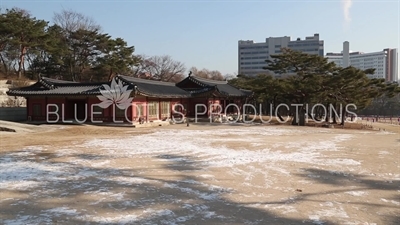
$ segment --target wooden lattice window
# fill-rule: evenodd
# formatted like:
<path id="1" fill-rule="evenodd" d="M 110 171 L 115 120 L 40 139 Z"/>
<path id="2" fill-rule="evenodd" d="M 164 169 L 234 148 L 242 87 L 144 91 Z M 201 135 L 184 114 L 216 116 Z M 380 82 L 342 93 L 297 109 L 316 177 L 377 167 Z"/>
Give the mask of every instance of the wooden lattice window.
<path id="1" fill-rule="evenodd" d="M 136 104 L 135 109 L 136 107 L 136 117 L 141 117 L 145 116 L 145 108 L 144 104 Z"/>
<path id="2" fill-rule="evenodd" d="M 152 102 L 147 103 L 149 104 L 148 107 L 149 111 L 148 113 L 149 117 L 157 117 L 158 115 L 159 106 L 158 102 L 154 102 L 156 101 Z"/>
<path id="3" fill-rule="evenodd" d="M 161 113 L 163 117 L 169 117 L 170 111 L 170 102 L 161 102 Z"/>

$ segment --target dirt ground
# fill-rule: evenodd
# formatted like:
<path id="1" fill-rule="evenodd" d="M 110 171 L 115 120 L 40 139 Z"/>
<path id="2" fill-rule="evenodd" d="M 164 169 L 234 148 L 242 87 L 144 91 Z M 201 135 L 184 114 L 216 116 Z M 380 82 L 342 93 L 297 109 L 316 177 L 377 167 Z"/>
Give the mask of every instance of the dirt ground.
<path id="1" fill-rule="evenodd" d="M 117 127 L 86 125 L 44 125 L 40 126 L 0 122 L 0 126 L 8 126 L 18 132 L 0 132 L 0 224 L 255 224 L 398 224 L 400 219 L 400 126 L 376 123 L 373 130 L 332 129 L 326 128 L 260 125 L 219 125 L 204 124 L 178 125 L 150 128 Z"/>

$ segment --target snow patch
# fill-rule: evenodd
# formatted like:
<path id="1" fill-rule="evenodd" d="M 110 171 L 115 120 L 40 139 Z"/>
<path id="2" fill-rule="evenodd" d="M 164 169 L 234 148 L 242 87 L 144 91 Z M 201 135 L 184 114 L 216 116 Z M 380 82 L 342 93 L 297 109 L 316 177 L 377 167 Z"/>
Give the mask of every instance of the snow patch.
<path id="1" fill-rule="evenodd" d="M 100 180 L 107 181 L 112 181 L 116 182 L 120 184 L 124 184 L 129 185 L 136 184 L 153 183 L 157 183 L 159 182 L 155 180 L 151 180 L 139 177 L 129 176 L 114 176 L 110 177 L 106 176 L 108 177 L 101 177 L 97 178 Z"/>
<path id="2" fill-rule="evenodd" d="M 380 150 L 379 155 L 387 155 L 392 154 L 390 152 L 386 151 L 381 151 Z"/>
<path id="3" fill-rule="evenodd" d="M 400 202 L 392 200 L 389 200 L 382 198 L 381 197 L 381 201 L 388 203 L 391 203 L 396 205 L 400 205 Z"/>
<path id="4" fill-rule="evenodd" d="M 354 196 L 362 196 L 368 194 L 366 192 L 362 191 L 351 191 L 347 192 L 344 193 Z"/>
<path id="5" fill-rule="evenodd" d="M 318 212 L 314 213 L 320 217 L 326 217 L 343 218 L 349 218 L 349 217 L 342 207 L 335 208 L 331 207 L 329 209 L 325 209 L 317 211 Z"/>
<path id="6" fill-rule="evenodd" d="M 163 155 L 176 155 L 180 157 L 171 157 L 167 160 L 177 163 L 185 160 L 190 162 L 196 159 L 201 159 L 202 161 L 198 166 L 203 169 L 205 166 L 214 167 L 229 167 L 251 163 L 277 162 L 281 161 L 298 162 L 325 165 L 359 165 L 360 162 L 350 159 L 323 158 L 323 151 L 334 151 L 338 150 L 337 144 L 352 137 L 351 135 L 345 134 L 336 135 L 333 140 L 313 142 L 287 142 L 275 145 L 295 150 L 287 153 L 277 150 L 266 149 L 252 150 L 245 149 L 235 150 L 222 145 L 227 142 L 217 138 L 212 138 L 215 134 L 215 130 L 195 131 L 197 130 L 160 130 L 149 134 L 127 138 L 122 141 L 115 139 L 96 139 L 86 142 L 83 147 L 91 148 L 95 147 L 101 149 L 111 155 L 122 157 L 147 157 Z M 250 128 L 247 130 L 236 130 L 222 129 L 217 133 L 227 135 L 239 135 L 242 137 L 247 136 L 243 139 L 235 139 L 251 144 L 254 139 L 258 136 L 271 135 L 281 135 L 293 133 L 301 133 L 307 131 L 302 131 L 286 129 L 270 128 Z M 155 138 L 159 141 L 154 142 Z"/>
<path id="7" fill-rule="evenodd" d="M 320 217 L 317 215 L 310 215 L 309 218 L 314 224 L 318 225 L 322 225 L 324 224 L 321 220 L 320 222 Z"/>
<path id="8" fill-rule="evenodd" d="M 127 214 L 122 214 L 115 216 L 95 216 L 89 215 L 78 217 L 77 219 L 88 222 L 94 222 L 100 224 L 108 224 L 112 223 L 127 224 L 131 224 L 138 221 L 138 217 L 137 215 Z"/>
<path id="9" fill-rule="evenodd" d="M 75 209 L 71 209 L 67 207 L 60 207 L 51 209 L 46 210 L 42 210 L 44 211 L 42 212 L 49 213 L 57 215 L 70 215 L 70 216 L 74 215 L 78 215 L 77 210 Z"/>
<path id="10" fill-rule="evenodd" d="M 164 183 L 164 187 L 175 189 L 188 194 L 192 194 L 196 196 L 201 199 L 209 201 L 219 200 L 219 194 L 217 193 L 213 193 L 201 192 L 197 190 L 195 190 L 191 188 L 186 187 L 182 187 L 176 184 L 171 184 L 166 183 L 165 185 Z"/>
<path id="11" fill-rule="evenodd" d="M 58 180 L 62 176 L 69 172 L 69 168 L 62 164 L 53 163 L 48 163 L 29 161 L 22 161 L 22 159 L 12 157 L 6 156 L 7 157 L 0 158 L 0 189 L 13 189 L 13 188 L 25 190 L 34 188 L 45 184 L 46 181 L 51 180 Z M 61 172 L 60 168 L 64 168 Z"/>

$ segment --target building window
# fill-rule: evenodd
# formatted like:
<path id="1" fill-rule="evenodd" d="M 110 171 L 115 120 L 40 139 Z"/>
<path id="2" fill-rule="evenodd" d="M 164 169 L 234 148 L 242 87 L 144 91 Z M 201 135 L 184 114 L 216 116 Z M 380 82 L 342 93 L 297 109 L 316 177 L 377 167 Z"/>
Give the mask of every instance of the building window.
<path id="1" fill-rule="evenodd" d="M 149 111 L 148 113 L 149 117 L 157 117 L 158 115 L 159 103 L 154 101 L 155 102 L 149 102 L 149 106 L 148 107 Z"/>
<path id="2" fill-rule="evenodd" d="M 136 104 L 135 109 L 136 107 L 136 117 L 140 117 L 145 115 L 145 109 L 143 104 Z"/>
<path id="3" fill-rule="evenodd" d="M 169 117 L 170 111 L 170 102 L 161 102 L 161 113 L 163 117 Z"/>
<path id="4" fill-rule="evenodd" d="M 41 104 L 33 104 L 33 116 L 42 116 L 42 109 Z"/>

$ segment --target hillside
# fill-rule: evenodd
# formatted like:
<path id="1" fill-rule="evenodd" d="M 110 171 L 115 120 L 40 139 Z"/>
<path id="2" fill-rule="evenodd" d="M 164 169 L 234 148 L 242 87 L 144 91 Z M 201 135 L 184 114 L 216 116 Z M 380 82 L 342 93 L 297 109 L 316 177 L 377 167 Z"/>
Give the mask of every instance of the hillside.
<path id="1" fill-rule="evenodd" d="M 22 81 L 21 80 L 1 79 L 0 82 L 0 107 L 25 107 L 26 105 L 26 99 L 22 97 L 18 97 L 8 96 L 6 93 L 10 88 L 15 87 L 19 87 L 26 86 L 30 85 L 34 83 L 34 81 L 30 81 L 26 80 Z"/>

